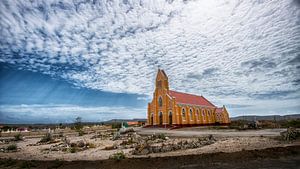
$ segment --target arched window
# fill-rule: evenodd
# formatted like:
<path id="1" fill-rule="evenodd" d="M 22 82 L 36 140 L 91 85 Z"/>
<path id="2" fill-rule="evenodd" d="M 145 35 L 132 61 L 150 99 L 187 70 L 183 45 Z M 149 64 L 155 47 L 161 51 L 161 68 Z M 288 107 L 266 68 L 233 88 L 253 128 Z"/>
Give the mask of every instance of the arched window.
<path id="1" fill-rule="evenodd" d="M 182 118 L 185 119 L 186 115 L 185 114 L 185 110 L 186 109 L 182 108 Z"/>
<path id="2" fill-rule="evenodd" d="M 205 110 L 202 110 L 202 113 L 203 121 L 205 121 Z"/>
<path id="3" fill-rule="evenodd" d="M 190 109 L 190 120 L 193 120 L 193 111 L 194 110 Z"/>
<path id="4" fill-rule="evenodd" d="M 163 98 L 159 97 L 159 107 L 162 107 L 163 102 L 162 104 L 162 99 Z"/>
<path id="5" fill-rule="evenodd" d="M 199 114 L 199 110 L 197 108 L 196 113 L 196 119 L 199 120 L 200 118 Z"/>

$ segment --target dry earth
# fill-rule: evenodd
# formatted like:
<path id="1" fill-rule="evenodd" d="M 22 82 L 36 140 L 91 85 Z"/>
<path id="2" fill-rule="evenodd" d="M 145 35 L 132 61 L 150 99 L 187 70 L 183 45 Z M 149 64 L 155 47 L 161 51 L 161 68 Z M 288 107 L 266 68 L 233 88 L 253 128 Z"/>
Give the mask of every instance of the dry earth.
<path id="1" fill-rule="evenodd" d="M 9 158 L 23 160 L 56 160 L 56 159 L 68 161 L 81 160 L 101 160 L 108 159 L 113 154 L 122 150 L 128 158 L 147 157 L 154 157 L 175 156 L 186 155 L 201 154 L 223 152 L 235 152 L 245 150 L 252 150 L 263 149 L 273 147 L 281 147 L 291 145 L 288 143 L 283 142 L 276 139 L 284 129 L 276 129 L 254 130 L 246 131 L 224 130 L 213 130 L 198 128 L 188 128 L 176 130 L 154 129 L 136 128 L 137 133 L 144 136 L 160 133 L 165 133 L 171 141 L 177 141 L 181 139 L 187 140 L 196 138 L 206 137 L 211 134 L 216 140 L 213 144 L 202 146 L 198 148 L 189 149 L 158 153 L 153 153 L 145 155 L 133 155 L 131 152 L 133 148 L 107 150 L 103 150 L 107 147 L 112 147 L 121 143 L 123 140 L 116 140 L 114 141 L 108 138 L 101 139 L 99 138 L 91 138 L 96 134 L 89 134 L 82 136 L 69 136 L 68 139 L 72 142 L 82 141 L 94 144 L 96 148 L 90 148 L 86 150 L 74 153 L 62 151 L 50 151 L 51 147 L 60 143 L 47 144 L 45 145 L 31 146 L 40 140 L 40 138 L 30 138 L 16 142 L 19 149 L 17 152 L 0 152 L 0 158 Z M 0 148 L 6 147 L 8 144 L 1 143 Z M 294 142 L 293 145 L 299 145 L 299 142 Z"/>

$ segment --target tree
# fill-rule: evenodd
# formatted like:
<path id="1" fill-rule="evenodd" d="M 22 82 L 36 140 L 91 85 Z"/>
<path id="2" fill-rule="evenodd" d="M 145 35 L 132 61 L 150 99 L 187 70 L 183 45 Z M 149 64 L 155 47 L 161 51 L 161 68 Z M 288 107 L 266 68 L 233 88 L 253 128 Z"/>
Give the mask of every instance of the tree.
<path id="1" fill-rule="evenodd" d="M 74 125 L 75 123 L 75 129 L 77 130 L 81 130 L 83 127 L 82 122 L 82 118 L 80 117 L 76 117 L 75 121 Z"/>

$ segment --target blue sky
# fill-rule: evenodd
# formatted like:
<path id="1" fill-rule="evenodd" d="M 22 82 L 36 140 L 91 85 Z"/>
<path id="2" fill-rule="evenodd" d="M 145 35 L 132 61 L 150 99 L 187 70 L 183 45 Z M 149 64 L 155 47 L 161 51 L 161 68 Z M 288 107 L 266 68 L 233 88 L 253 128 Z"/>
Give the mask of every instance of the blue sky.
<path id="1" fill-rule="evenodd" d="M 300 70 L 300 3 L 296 0 L 271 1 L 247 0 L 201 0 L 191 1 L 153 0 L 139 1 L 135 0 L 111 1 L 64 1 L 50 0 L 45 2 L 9 1 L 2 0 L 0 4 L 0 81 L 0 123 L 70 122 L 77 116 L 82 116 L 84 121 L 99 121 L 114 118 L 142 118 L 146 116 L 146 107 L 152 96 L 157 67 L 164 69 L 169 77 L 171 89 L 186 92 L 203 95 L 218 106 L 227 105 L 231 116 L 246 115 L 294 114 L 300 112 Z"/>

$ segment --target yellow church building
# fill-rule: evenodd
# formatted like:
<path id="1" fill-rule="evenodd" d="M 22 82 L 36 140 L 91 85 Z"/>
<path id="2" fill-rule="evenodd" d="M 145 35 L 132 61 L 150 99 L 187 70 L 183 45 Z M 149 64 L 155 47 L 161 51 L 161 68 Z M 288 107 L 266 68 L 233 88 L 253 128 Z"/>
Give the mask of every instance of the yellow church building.
<path id="1" fill-rule="evenodd" d="M 158 69 L 156 80 L 155 90 L 153 94 L 153 100 L 148 104 L 147 119 L 147 124 L 150 126 L 191 126 L 210 125 L 214 125 L 221 124 L 222 125 L 230 123 L 229 115 L 225 107 L 218 108 L 204 97 L 175 91 L 169 89 L 168 78 L 164 70 Z"/>

